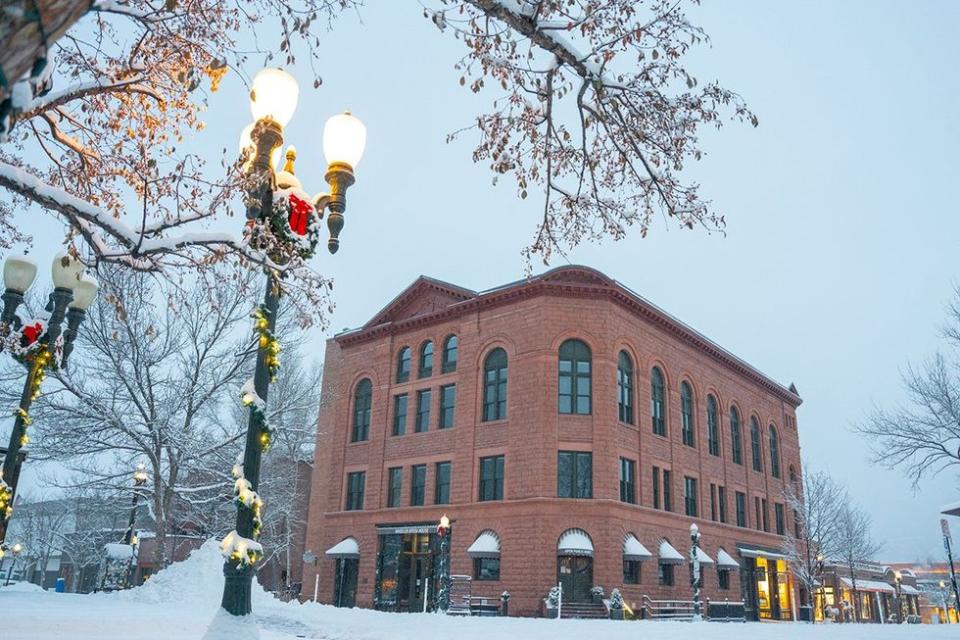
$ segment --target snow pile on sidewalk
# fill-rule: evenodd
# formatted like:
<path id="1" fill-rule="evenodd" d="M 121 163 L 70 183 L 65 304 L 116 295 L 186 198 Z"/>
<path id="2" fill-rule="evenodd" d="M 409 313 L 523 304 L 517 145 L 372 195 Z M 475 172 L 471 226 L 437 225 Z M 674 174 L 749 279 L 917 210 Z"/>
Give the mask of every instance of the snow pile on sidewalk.
<path id="1" fill-rule="evenodd" d="M 135 602 L 149 604 L 180 602 L 208 608 L 213 613 L 219 607 L 224 585 L 223 570 L 224 562 L 217 539 L 211 538 L 200 547 L 190 553 L 186 560 L 172 564 L 152 576 L 141 586 L 114 594 L 118 597 Z M 262 588 L 254 577 L 252 595 L 254 607 L 276 599 Z"/>
<path id="2" fill-rule="evenodd" d="M 42 593 L 46 591 L 43 588 L 35 584 L 24 581 L 20 581 L 5 585 L 0 581 L 0 586 L 6 594 L 12 592 L 31 593 L 37 592 Z"/>

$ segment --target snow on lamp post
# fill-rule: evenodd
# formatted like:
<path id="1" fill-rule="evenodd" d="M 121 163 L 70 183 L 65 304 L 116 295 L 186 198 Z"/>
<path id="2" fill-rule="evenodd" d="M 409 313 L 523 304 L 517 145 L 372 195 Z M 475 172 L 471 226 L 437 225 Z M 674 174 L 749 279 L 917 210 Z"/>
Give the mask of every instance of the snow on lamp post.
<path id="1" fill-rule="evenodd" d="M 346 191 L 354 182 L 354 170 L 362 155 L 366 138 L 365 125 L 348 113 L 330 118 L 324 127 L 323 146 L 327 161 L 326 179 L 331 191 L 312 197 L 303 192 L 301 183 L 294 175 L 295 151 L 291 145 L 286 151 L 286 163 L 280 172 L 275 169 L 286 126 L 296 109 L 299 90 L 294 77 L 281 69 L 264 69 L 255 76 L 250 93 L 250 108 L 255 122 L 242 131 L 240 143 L 247 179 L 246 215 L 250 244 L 269 256 L 264 301 L 254 314 L 258 345 L 255 373 L 241 388 L 241 400 L 250 410 L 244 454 L 234 467 L 235 493 L 238 508 L 236 526 L 221 542 L 221 550 L 225 558 L 222 608 L 236 617 L 251 613 L 251 586 L 256 564 L 263 555 L 258 541 L 263 503 L 257 492 L 262 454 L 271 443 L 271 428 L 266 419 L 268 388 L 278 371 L 280 346 L 274 334 L 280 298 L 283 267 L 292 261 L 305 261 L 314 254 L 324 213 L 328 210 L 328 251 L 337 252 L 346 208 Z"/>
<path id="2" fill-rule="evenodd" d="M 449 569 L 450 538 L 451 536 L 451 524 L 449 519 L 446 514 L 443 514 L 437 526 L 437 534 L 440 540 L 440 574 L 438 582 L 438 587 L 436 591 L 436 606 L 438 610 L 445 613 L 448 609 L 449 605 L 450 574 Z"/>
<path id="3" fill-rule="evenodd" d="M 83 264 L 73 256 L 59 254 L 52 260 L 51 275 L 54 285 L 44 312 L 39 317 L 25 320 L 17 314 L 17 310 L 24 300 L 24 295 L 36 278 L 37 265 L 26 257 L 11 257 L 4 263 L 4 284 L 2 320 L 0 327 L 0 349 L 7 351 L 13 358 L 25 366 L 27 374 L 6 452 L 0 477 L 0 543 L 4 541 L 8 522 L 11 515 L 16 488 L 17 468 L 22 449 L 28 442 L 27 429 L 32 422 L 28 411 L 38 395 L 47 368 L 67 367 L 69 357 L 86 309 L 96 296 L 98 285 L 95 279 L 84 274 Z M 61 336 L 63 322 L 68 318 L 67 332 Z"/>
<path id="4" fill-rule="evenodd" d="M 701 586 L 701 569 L 699 555 L 699 550 L 700 534 L 696 523 L 690 525 L 690 531 L 691 545 L 690 550 L 691 572 L 691 584 L 693 591 L 693 621 L 702 621 L 700 594 Z"/>

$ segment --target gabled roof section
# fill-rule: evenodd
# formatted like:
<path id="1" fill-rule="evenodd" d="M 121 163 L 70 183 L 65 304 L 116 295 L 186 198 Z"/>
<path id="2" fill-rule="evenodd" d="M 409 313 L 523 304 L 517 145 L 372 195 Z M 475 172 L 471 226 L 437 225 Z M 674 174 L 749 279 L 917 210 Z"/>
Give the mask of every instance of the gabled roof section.
<path id="1" fill-rule="evenodd" d="M 442 310 L 451 305 L 471 299 L 478 295 L 474 291 L 422 275 L 389 303 L 368 322 L 362 327 L 366 329 L 423 315 L 428 315 Z"/>

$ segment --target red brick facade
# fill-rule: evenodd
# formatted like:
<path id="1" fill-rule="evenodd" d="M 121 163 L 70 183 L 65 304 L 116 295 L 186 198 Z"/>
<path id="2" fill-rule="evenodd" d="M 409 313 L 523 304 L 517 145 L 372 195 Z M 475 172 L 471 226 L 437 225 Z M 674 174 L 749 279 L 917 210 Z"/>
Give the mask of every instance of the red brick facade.
<path id="1" fill-rule="evenodd" d="M 641 597 L 691 599 L 687 569 L 678 566 L 673 587 L 658 586 L 658 544 L 664 537 L 685 556 L 689 552 L 689 524 L 698 523 L 705 552 L 715 560 L 720 547 L 739 561 L 738 547 L 777 549 L 774 508 L 791 476 L 800 477 L 800 456 L 795 411 L 800 402 L 794 388 L 786 389 L 604 275 L 584 267 L 566 267 L 479 294 L 421 277 L 363 328 L 341 334 L 327 342 L 324 376 L 306 546 L 318 556 L 317 564 L 303 567 L 304 596 L 313 596 L 314 577 L 319 571 L 320 601 L 333 601 L 335 562 L 323 552 L 348 536 L 358 540 L 360 551 L 356 605 L 373 607 L 379 543 L 377 526 L 399 523 L 435 523 L 444 512 L 452 519 L 451 573 L 473 575 L 473 562 L 466 551 L 483 529 L 496 531 L 501 543 L 500 581 L 473 581 L 473 594 L 495 597 L 509 590 L 511 614 L 535 615 L 558 576 L 557 543 L 564 531 L 575 527 L 588 533 L 593 543 L 593 584 L 620 588 L 626 602 L 641 605 Z M 570 337 L 586 342 L 592 354 L 592 412 L 588 415 L 561 415 L 558 410 L 558 349 Z M 506 419 L 483 422 L 483 363 L 496 346 L 505 349 L 508 359 Z M 558 499 L 558 451 L 592 451 L 592 499 Z M 479 502 L 479 458 L 504 454 L 503 500 Z M 633 362 L 633 425 L 618 419 L 618 356 L 624 350 Z M 641 564 L 639 584 L 623 585 L 622 540 L 631 532 L 654 556 Z M 356 386 L 365 378 L 372 382 L 371 418 L 367 439 L 351 443 Z M 651 370 L 655 366 L 664 374 L 666 438 L 651 429 Z M 729 590 L 720 590 L 716 569 L 705 570 L 704 595 L 713 599 L 741 600 L 739 571 L 731 571 Z M 671 471 L 672 512 L 653 508 L 652 467 Z M 695 447 L 682 444 L 680 387 L 684 380 L 692 387 Z M 452 462 L 450 504 L 434 505 L 435 462 Z M 440 386 L 456 384 L 454 427 L 438 430 Z M 620 458 L 636 464 L 636 505 L 620 502 Z M 410 467 L 427 464 L 426 506 L 410 507 Z M 365 472 L 363 510 L 345 511 L 348 473 Z M 429 430 L 415 434 L 416 391 L 433 389 Z M 718 402 L 720 456 L 708 453 L 707 394 Z M 409 393 L 406 435 L 391 436 L 395 394 Z M 387 469 L 404 468 L 400 508 L 387 508 Z M 441 373 L 442 344 L 448 335 L 458 336 L 458 364 L 455 372 Z M 731 460 L 730 407 L 739 409 L 743 464 Z M 712 520 L 710 484 L 726 487 L 726 525 Z M 760 424 L 763 472 L 752 470 L 750 428 L 752 416 Z M 697 518 L 684 516 L 684 476 L 698 480 Z M 432 376 L 418 378 L 418 350 L 427 339 L 435 345 Z M 413 351 L 409 382 L 396 383 L 397 357 L 404 345 Z M 780 478 L 771 476 L 769 427 L 778 435 Z M 769 533 L 758 530 L 754 498 L 767 500 Z M 736 527 L 735 493 L 746 493 L 747 527 Z M 793 516 L 785 506 L 785 529 L 794 527 Z"/>

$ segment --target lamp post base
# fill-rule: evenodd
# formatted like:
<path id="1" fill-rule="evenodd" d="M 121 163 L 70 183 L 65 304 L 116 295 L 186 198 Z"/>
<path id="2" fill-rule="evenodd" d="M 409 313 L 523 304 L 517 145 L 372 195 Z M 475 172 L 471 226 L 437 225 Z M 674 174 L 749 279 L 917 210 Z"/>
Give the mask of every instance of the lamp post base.
<path id="1" fill-rule="evenodd" d="M 221 604 L 222 608 L 232 615 L 237 616 L 249 615 L 252 611 L 251 597 L 254 568 L 249 565 L 239 565 L 229 561 L 224 564 L 223 571 L 225 579 L 224 591 Z"/>

